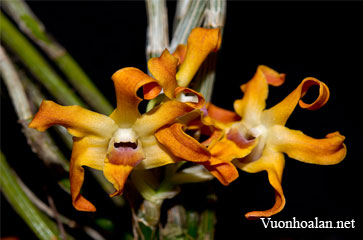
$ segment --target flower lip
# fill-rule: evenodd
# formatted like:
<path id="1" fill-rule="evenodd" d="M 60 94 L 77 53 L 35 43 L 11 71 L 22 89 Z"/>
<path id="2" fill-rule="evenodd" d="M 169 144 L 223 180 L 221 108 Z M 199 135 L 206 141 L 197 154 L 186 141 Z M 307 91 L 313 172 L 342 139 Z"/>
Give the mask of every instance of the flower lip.
<path id="1" fill-rule="evenodd" d="M 137 141 L 136 143 L 130 142 L 121 142 L 119 143 L 115 142 L 114 144 L 114 148 L 129 148 L 136 149 L 138 145 L 137 146 Z"/>

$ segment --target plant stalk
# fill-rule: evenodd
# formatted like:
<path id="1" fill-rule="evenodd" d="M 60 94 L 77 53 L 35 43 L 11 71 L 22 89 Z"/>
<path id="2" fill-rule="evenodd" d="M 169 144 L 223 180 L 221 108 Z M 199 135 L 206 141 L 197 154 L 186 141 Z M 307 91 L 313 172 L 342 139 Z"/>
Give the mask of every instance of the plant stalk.
<path id="1" fill-rule="evenodd" d="M 22 61 L 26 66 L 32 73 L 47 89 L 61 104 L 68 105 L 79 105 L 85 107 L 85 105 L 81 99 L 70 89 L 56 73 L 41 55 L 31 44 L 15 27 L 5 16 L 1 11 L 0 14 L 0 19 L 1 23 L 0 27 L 0 31 L 2 39 L 6 46 L 10 48 L 13 52 L 17 54 Z"/>
<path id="2" fill-rule="evenodd" d="M 11 1 L 4 1 L 3 6 L 5 10 L 14 20 L 22 31 L 30 38 L 51 58 L 67 77 L 70 82 L 91 107 L 100 112 L 108 115 L 113 111 L 113 107 L 97 88 L 86 74 L 63 46 L 62 46 L 48 34 L 43 24 L 35 15 L 23 0 L 13 0 Z"/>

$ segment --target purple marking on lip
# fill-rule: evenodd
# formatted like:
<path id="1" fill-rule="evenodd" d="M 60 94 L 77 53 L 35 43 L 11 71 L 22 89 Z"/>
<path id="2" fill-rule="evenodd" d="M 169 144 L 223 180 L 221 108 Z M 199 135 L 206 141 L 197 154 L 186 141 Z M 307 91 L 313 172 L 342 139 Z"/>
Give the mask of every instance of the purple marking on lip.
<path id="1" fill-rule="evenodd" d="M 234 142 L 240 148 L 245 148 L 253 144 L 255 138 L 251 139 L 248 139 L 241 134 L 236 128 L 231 128 L 227 134 L 227 139 L 228 139 Z"/>

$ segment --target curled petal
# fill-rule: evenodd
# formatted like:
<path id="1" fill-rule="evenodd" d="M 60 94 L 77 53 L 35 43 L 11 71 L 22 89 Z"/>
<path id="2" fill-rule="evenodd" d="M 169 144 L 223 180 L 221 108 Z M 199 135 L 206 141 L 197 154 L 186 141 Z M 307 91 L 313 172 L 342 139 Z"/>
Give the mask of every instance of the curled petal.
<path id="1" fill-rule="evenodd" d="M 235 161 L 235 164 L 245 171 L 250 173 L 254 173 L 266 170 L 268 174 L 268 178 L 271 185 L 275 191 L 275 204 L 271 209 L 262 211 L 253 211 L 246 214 L 246 218 L 250 219 L 254 219 L 262 217 L 268 217 L 278 213 L 284 208 L 285 203 L 285 199 L 282 188 L 281 184 L 282 176 L 283 171 L 285 162 L 283 154 L 279 152 L 273 151 L 267 148 L 264 151 L 262 155 L 258 160 L 248 163 L 244 163 L 239 161 Z"/>
<path id="2" fill-rule="evenodd" d="M 299 86 L 282 101 L 273 107 L 265 111 L 263 115 L 263 120 L 266 125 L 273 125 L 275 124 L 284 125 L 298 103 L 299 103 L 300 107 L 305 108 L 310 110 L 314 110 L 318 109 L 326 104 L 329 98 L 330 94 L 329 89 L 327 85 L 315 78 L 310 77 L 304 79 Z M 314 85 L 319 86 L 319 95 L 313 103 L 307 104 L 300 99 L 305 95 L 309 88 Z"/>
<path id="3" fill-rule="evenodd" d="M 92 138 L 86 137 L 80 138 L 74 137 L 74 142 L 73 146 L 71 159 L 70 164 L 70 180 L 72 201 L 73 205 L 77 210 L 82 211 L 95 211 L 96 209 L 92 203 L 91 203 L 80 194 L 80 191 L 83 184 L 84 178 L 84 170 L 82 166 L 88 166 L 95 169 L 102 170 L 104 166 L 104 161 L 106 157 L 108 142 L 107 140 L 103 141 L 99 141 Z"/>
<path id="4" fill-rule="evenodd" d="M 216 177 L 222 184 L 226 186 L 228 185 L 233 181 L 238 178 L 239 175 L 237 170 L 235 166 L 230 162 L 225 162 L 213 157 L 208 161 L 201 164 L 208 169 L 212 175 Z"/>
<path id="5" fill-rule="evenodd" d="M 189 105 L 194 108 L 198 108 L 199 109 L 203 107 L 205 103 L 204 96 L 200 93 L 192 89 L 188 88 L 181 87 L 177 87 L 174 94 L 177 98 L 179 100 L 184 103 Z"/>
<path id="6" fill-rule="evenodd" d="M 176 70 L 178 62 L 178 58 L 177 58 L 170 54 L 168 50 L 166 48 L 161 55 L 160 57 L 151 58 L 148 62 L 148 69 L 158 82 L 163 88 L 165 95 L 171 99 L 175 97 L 174 95 L 174 91 L 177 86 L 176 77 Z"/>
<path id="7" fill-rule="evenodd" d="M 151 99 L 157 96 L 161 90 L 161 87 L 157 84 L 156 80 L 152 78 L 138 69 L 130 67 L 119 70 L 113 74 L 112 79 L 114 82 L 116 92 L 117 104 L 117 108 L 110 116 L 117 124 L 120 128 L 128 128 L 132 126 L 132 125 L 140 115 L 138 110 L 138 106 L 142 99 L 137 96 L 137 91 L 140 87 L 144 86 L 145 91 L 147 99 Z"/>
<path id="8" fill-rule="evenodd" d="M 181 45 L 178 45 L 176 49 L 172 54 L 172 55 L 178 59 L 178 66 L 184 62 L 186 54 L 187 48 L 187 46 L 183 44 L 179 44 Z"/>
<path id="9" fill-rule="evenodd" d="M 243 99 L 234 101 L 234 107 L 235 111 L 239 116 L 243 118 L 243 121 L 249 125 L 252 125 L 259 122 L 262 112 L 265 108 L 266 104 L 265 101 L 268 95 L 268 83 L 276 86 L 284 81 L 285 76 L 284 74 L 280 74 L 270 68 L 269 69 L 267 66 L 259 65 L 254 76 L 250 81 L 245 84 L 241 85 L 241 89 L 244 93 Z"/>
<path id="10" fill-rule="evenodd" d="M 174 123 L 176 124 L 166 126 L 158 130 L 155 134 L 157 140 L 176 156 L 188 161 L 197 162 L 204 162 L 209 160 L 211 156 L 207 148 L 202 145 L 196 140 L 190 136 L 185 133 L 183 129 L 184 125 L 179 123 Z"/>
<path id="11" fill-rule="evenodd" d="M 184 87 L 188 86 L 188 85 L 192 79 L 202 63 L 205 59 L 210 53 L 219 49 L 221 41 L 220 33 L 220 29 L 214 29 L 196 28 L 192 30 L 189 36 L 187 44 L 187 50 L 184 62 L 180 66 L 179 70 L 176 76 L 177 80 L 179 86 Z"/>
<path id="12" fill-rule="evenodd" d="M 295 130 L 291 130 L 285 127 L 276 125 L 270 131 L 270 135 L 267 143 L 273 145 L 276 150 L 286 153 L 289 157 L 303 162 L 324 165 L 336 164 L 343 160 L 346 154 L 346 147 L 343 142 L 345 137 L 336 132 L 328 134 L 325 138 L 321 139 L 316 139 L 308 136 L 304 134 L 300 131 Z"/>
<path id="13" fill-rule="evenodd" d="M 104 115 L 90 111 L 78 106 L 62 106 L 57 104 L 52 101 L 43 101 L 37 113 L 32 121 L 29 125 L 30 128 L 34 128 L 40 131 L 44 131 L 48 128 L 54 125 L 61 125 L 67 128 L 70 134 L 77 137 L 92 136 L 103 138 L 111 138 L 113 133 L 117 128 L 117 126 L 114 121 L 110 118 Z"/>
<path id="14" fill-rule="evenodd" d="M 195 109 L 184 103 L 177 101 L 167 101 L 149 111 L 149 112 L 145 113 L 139 118 L 136 121 L 133 127 L 134 131 L 137 132 L 138 136 L 147 136 L 152 134 L 158 129 L 165 125 L 173 123 L 175 119 Z"/>

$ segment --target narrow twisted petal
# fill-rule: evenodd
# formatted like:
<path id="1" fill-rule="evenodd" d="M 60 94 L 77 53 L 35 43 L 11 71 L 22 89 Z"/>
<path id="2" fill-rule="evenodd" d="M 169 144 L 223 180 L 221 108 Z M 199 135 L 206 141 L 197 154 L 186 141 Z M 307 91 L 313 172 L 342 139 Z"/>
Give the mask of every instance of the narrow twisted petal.
<path id="1" fill-rule="evenodd" d="M 180 123 L 174 123 L 176 124 L 166 126 L 158 130 L 155 134 L 157 140 L 176 156 L 188 161 L 197 162 L 204 162 L 209 160 L 211 156 L 207 148 L 202 145 L 196 140 L 190 136 L 185 133 L 183 129 L 185 126 Z"/>
<path id="2" fill-rule="evenodd" d="M 321 139 L 317 139 L 310 137 L 306 135 L 300 131 L 295 130 L 291 130 L 283 126 L 277 126 L 272 127 L 270 131 L 270 135 L 268 139 L 268 144 L 273 145 L 275 150 L 286 153 L 289 157 L 303 162 L 324 165 L 336 164 L 342 161 L 346 154 L 346 147 L 343 142 L 345 137 L 336 132 L 328 134 L 325 138 Z"/>
<path id="3" fill-rule="evenodd" d="M 266 126 L 270 126 L 275 124 L 284 125 L 295 108 L 299 102 L 300 107 L 305 108 L 309 110 L 314 110 L 318 109 L 326 104 L 329 98 L 330 94 L 329 89 L 326 84 L 322 82 L 315 78 L 310 77 L 304 79 L 299 86 L 284 99 L 273 107 L 263 112 L 262 120 Z M 307 92 L 312 85 L 319 85 L 319 94 L 315 101 L 309 104 L 305 103 L 301 99 Z"/>
<path id="4" fill-rule="evenodd" d="M 160 57 L 151 58 L 148 62 L 148 68 L 150 72 L 162 87 L 164 92 L 166 96 L 172 99 L 175 97 L 174 92 L 177 86 L 176 77 L 176 70 L 178 62 L 178 58 L 177 58 L 170 54 L 168 50 L 166 48 L 161 55 Z"/>
<path id="5" fill-rule="evenodd" d="M 117 108 L 110 116 L 117 124 L 121 128 L 130 128 L 139 116 L 140 118 L 140 114 L 138 110 L 138 106 L 142 99 L 137 96 L 137 91 L 139 88 L 144 86 L 144 99 L 150 99 L 154 98 L 161 92 L 161 88 L 158 84 L 155 79 L 152 78 L 138 69 L 130 67 L 119 70 L 113 74 L 112 79 L 114 82 L 116 92 L 117 104 Z"/>
<path id="6" fill-rule="evenodd" d="M 220 29 L 216 29 L 194 28 L 188 38 L 186 54 L 184 61 L 180 66 L 179 70 L 176 75 L 177 81 L 179 86 L 184 87 L 188 86 L 190 82 L 196 73 L 202 63 L 210 53 L 219 49 L 221 41 Z"/>
<path id="7" fill-rule="evenodd" d="M 280 74 L 266 66 L 260 65 L 257 70 L 254 76 L 250 81 L 245 84 L 241 85 L 241 89 L 244 93 L 243 98 L 234 102 L 234 107 L 235 111 L 239 116 L 243 118 L 243 122 L 244 122 L 250 125 L 256 124 L 260 122 L 262 112 L 265 108 L 266 104 L 265 102 L 267 98 L 268 94 L 268 84 L 276 86 L 280 85 L 284 82 L 285 76 L 284 74 Z"/>
<path id="8" fill-rule="evenodd" d="M 73 138 L 74 142 L 72 152 L 70 164 L 70 175 L 71 193 L 73 206 L 78 210 L 83 211 L 95 211 L 96 209 L 92 203 L 91 203 L 80 194 L 80 191 L 83 184 L 84 178 L 84 170 L 82 166 L 87 166 L 95 169 L 102 170 L 104 167 L 104 161 L 106 157 L 107 150 L 108 144 L 108 140 L 99 140 L 94 138 L 86 137 L 79 138 L 77 137 Z"/>
<path id="9" fill-rule="evenodd" d="M 238 161 L 235 162 L 241 169 L 247 172 L 252 173 L 260 172 L 266 170 L 268 174 L 268 178 L 271 185 L 275 191 L 275 204 L 271 209 L 262 211 L 254 211 L 250 212 L 245 215 L 247 219 L 253 219 L 263 217 L 268 217 L 278 213 L 284 208 L 285 203 L 285 199 L 282 188 L 281 184 L 282 176 L 283 171 L 285 162 L 283 154 L 270 149 L 266 148 L 259 159 L 255 161 L 249 163 L 245 163 Z"/>
<path id="10" fill-rule="evenodd" d="M 114 121 L 110 118 L 104 115 L 90 111 L 78 106 L 62 106 L 57 104 L 52 101 L 43 101 L 37 113 L 32 121 L 30 122 L 29 127 L 37 129 L 39 131 L 44 131 L 48 128 L 54 125 L 61 125 L 67 128 L 68 132 L 74 136 L 78 137 L 91 136 L 108 139 L 112 136 L 113 132 L 118 128 Z"/>

